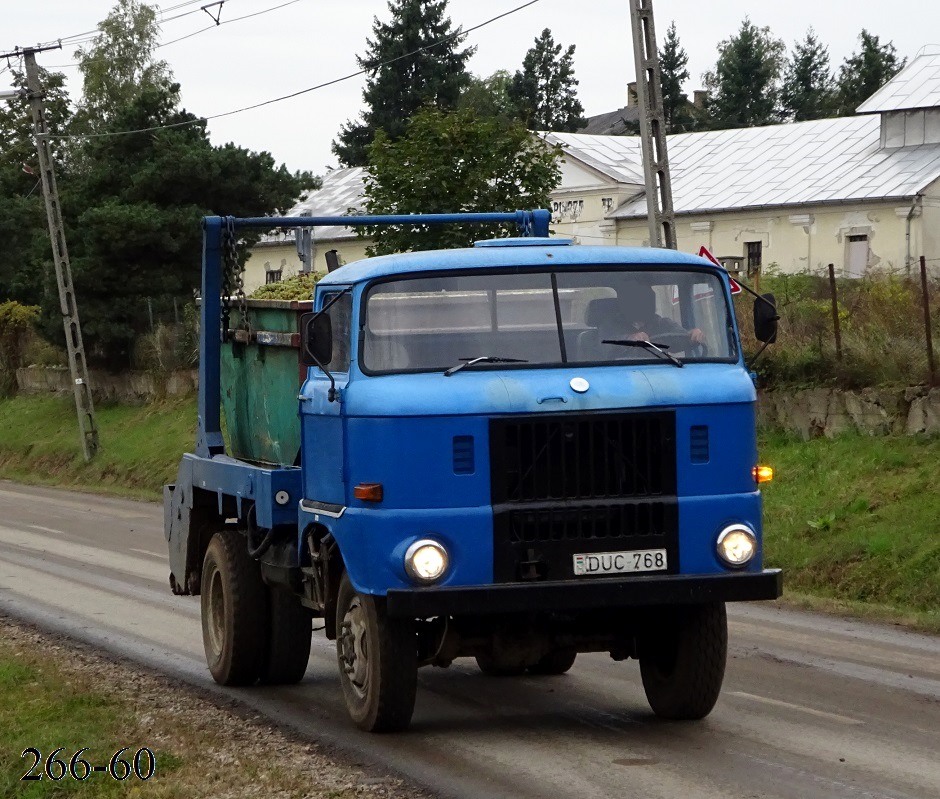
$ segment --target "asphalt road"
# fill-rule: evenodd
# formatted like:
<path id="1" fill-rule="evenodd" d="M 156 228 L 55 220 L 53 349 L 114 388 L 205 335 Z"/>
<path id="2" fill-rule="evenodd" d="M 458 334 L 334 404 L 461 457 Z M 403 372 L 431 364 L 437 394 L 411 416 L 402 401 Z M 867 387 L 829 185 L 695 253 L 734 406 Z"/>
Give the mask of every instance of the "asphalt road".
<path id="1" fill-rule="evenodd" d="M 413 729 L 397 736 L 370 736 L 351 727 L 342 704 L 332 644 L 316 632 L 308 673 L 300 685 L 287 688 L 223 689 L 212 684 L 202 652 L 198 599 L 170 594 L 160 506 L 0 483 L 0 612 L 77 638 L 189 682 L 212 694 L 237 699 L 279 724 L 350 752 L 356 760 L 387 767 L 443 796 L 483 799 L 490 797 L 725 799 L 732 797 L 937 799 L 940 795 L 940 639 L 877 625 L 779 609 L 771 605 L 734 606 L 730 613 L 730 656 L 723 695 L 707 721 L 689 724 L 659 722 L 648 711 L 635 662 L 615 663 L 604 655 L 582 655 L 568 676 L 497 679 L 482 676 L 468 659 L 448 669 L 422 669 Z"/>

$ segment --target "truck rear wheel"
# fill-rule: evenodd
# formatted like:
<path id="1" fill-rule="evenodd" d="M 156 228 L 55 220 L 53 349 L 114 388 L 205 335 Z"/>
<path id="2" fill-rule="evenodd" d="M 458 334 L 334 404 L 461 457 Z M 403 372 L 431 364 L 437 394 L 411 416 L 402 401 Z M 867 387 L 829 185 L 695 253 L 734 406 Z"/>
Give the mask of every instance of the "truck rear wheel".
<path id="1" fill-rule="evenodd" d="M 203 563 L 201 582 L 201 609 L 203 640 L 209 670 L 217 683 L 230 686 L 254 684 L 263 670 L 266 650 L 268 610 L 268 591 L 262 580 L 258 563 L 249 557 L 244 536 L 237 531 L 216 532 L 210 542 Z"/>
<path id="2" fill-rule="evenodd" d="M 655 627 L 642 637 L 639 656 L 643 684 L 648 701 L 655 714 L 661 718 L 675 720 L 697 720 L 706 717 L 714 706 L 721 690 L 727 657 L 727 622 L 724 602 L 702 605 L 665 608 L 655 618 Z"/>
<path id="3" fill-rule="evenodd" d="M 409 724 L 413 713 L 417 683 L 417 644 L 414 621 L 410 619 L 391 618 L 386 615 L 384 598 L 357 593 L 345 572 L 339 586 L 336 615 L 336 641 L 339 672 L 346 705 L 351 718 L 361 729 L 371 732 L 389 732 L 405 729 Z"/>
<path id="4" fill-rule="evenodd" d="M 536 663 L 528 668 L 529 673 L 536 675 L 560 675 L 569 671 L 576 661 L 577 653 L 572 649 L 558 649 L 550 652 L 544 656 Z"/>
<path id="5" fill-rule="evenodd" d="M 312 625 L 312 612 L 302 605 L 299 598 L 279 586 L 272 586 L 268 591 L 269 597 L 270 619 L 267 658 L 261 674 L 261 683 L 273 685 L 297 683 L 302 679 L 306 671 L 310 654 Z"/>

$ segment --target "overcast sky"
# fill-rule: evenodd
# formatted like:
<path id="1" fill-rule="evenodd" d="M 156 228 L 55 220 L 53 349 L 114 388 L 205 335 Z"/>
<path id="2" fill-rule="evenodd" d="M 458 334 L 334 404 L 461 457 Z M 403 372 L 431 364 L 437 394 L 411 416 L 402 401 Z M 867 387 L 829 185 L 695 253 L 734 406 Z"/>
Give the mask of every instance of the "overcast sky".
<path id="1" fill-rule="evenodd" d="M 287 0 L 225 0 L 220 20 L 271 10 L 248 19 L 216 27 L 201 8 L 208 0 L 164 0 L 160 57 L 168 62 L 181 86 L 184 107 L 200 116 L 214 115 L 314 86 L 357 71 L 355 54 L 363 54 L 374 16 L 389 19 L 385 0 L 298 0 L 277 9 Z M 655 0 L 656 28 L 660 45 L 671 20 L 676 23 L 681 43 L 689 55 L 689 92 L 702 87 L 701 74 L 714 67 L 717 43 L 734 34 L 747 14 L 756 25 L 766 26 L 790 48 L 813 26 L 836 67 L 858 47 L 857 37 L 863 27 L 897 46 L 899 54 L 910 59 L 926 45 L 940 45 L 940 1 L 913 0 L 899 7 L 881 0 L 790 0 L 786 3 L 737 0 Z M 575 64 L 579 96 L 588 116 L 613 110 L 625 104 L 626 85 L 634 76 L 628 0 L 542 0 L 471 34 L 467 43 L 478 48 L 468 67 L 482 77 L 499 69 L 516 70 L 542 28 L 550 27 L 557 43 L 576 45 Z M 355 78 L 300 97 L 209 122 L 210 135 L 216 145 L 230 141 L 253 150 L 266 150 L 292 170 L 309 169 L 319 174 L 337 163 L 329 148 L 343 121 L 356 117 L 361 108 L 362 78 Z M 114 5 L 114 0 L 0 0 L 0 52 L 93 30 Z M 527 0 L 449 0 L 448 9 L 454 25 L 468 28 L 523 4 Z M 39 55 L 40 64 L 53 69 L 74 62 L 74 45 Z M 77 68 L 61 67 L 72 78 L 69 87 L 74 101 L 81 95 Z M 0 91 L 9 87 L 9 72 L 0 74 Z M 211 30 L 173 42 L 210 25 Z"/>

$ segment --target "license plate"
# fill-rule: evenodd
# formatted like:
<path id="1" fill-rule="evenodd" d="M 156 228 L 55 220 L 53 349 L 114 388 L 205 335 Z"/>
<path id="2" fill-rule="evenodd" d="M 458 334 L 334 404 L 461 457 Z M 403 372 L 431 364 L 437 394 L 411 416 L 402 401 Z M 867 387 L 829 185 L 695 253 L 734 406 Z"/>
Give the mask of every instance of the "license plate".
<path id="1" fill-rule="evenodd" d="M 667 554 L 665 549 L 633 550 L 632 551 L 577 554 L 573 555 L 574 576 L 617 574 L 658 571 L 663 571 L 667 569 Z"/>

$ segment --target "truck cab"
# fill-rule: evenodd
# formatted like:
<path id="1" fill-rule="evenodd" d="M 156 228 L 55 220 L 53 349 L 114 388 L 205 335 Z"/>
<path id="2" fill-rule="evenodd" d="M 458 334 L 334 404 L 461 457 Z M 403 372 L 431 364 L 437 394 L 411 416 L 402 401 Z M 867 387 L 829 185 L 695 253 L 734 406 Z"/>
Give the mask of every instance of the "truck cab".
<path id="1" fill-rule="evenodd" d="M 727 652 L 726 602 L 777 598 L 781 592 L 781 572 L 763 569 L 754 383 L 744 361 L 726 272 L 702 258 L 661 249 L 580 246 L 563 239 L 528 237 L 479 242 L 474 248 L 384 256 L 343 266 L 318 282 L 312 310 L 299 322 L 300 354 L 308 368 L 297 398 L 300 440 L 298 464 L 283 468 L 282 505 L 260 512 L 261 497 L 231 505 L 225 551 L 209 542 L 191 547 L 203 568 L 195 592 L 203 594 L 204 637 L 211 671 L 220 682 L 265 680 L 265 669 L 303 676 L 312 615 L 324 618 L 326 635 L 336 641 L 338 667 L 349 714 L 363 730 L 400 730 L 411 721 L 419 666 L 446 666 L 459 657 L 473 657 L 487 676 L 563 674 L 586 652 L 607 652 L 616 660 L 638 659 L 647 699 L 657 716 L 693 720 L 708 715 L 720 692 Z M 240 624 L 246 640 L 265 640 L 268 654 L 244 674 L 230 665 Z M 256 620 L 225 607 L 242 580 L 254 581 L 253 596 L 268 607 Z M 307 639 L 298 653 L 282 642 Z"/>

